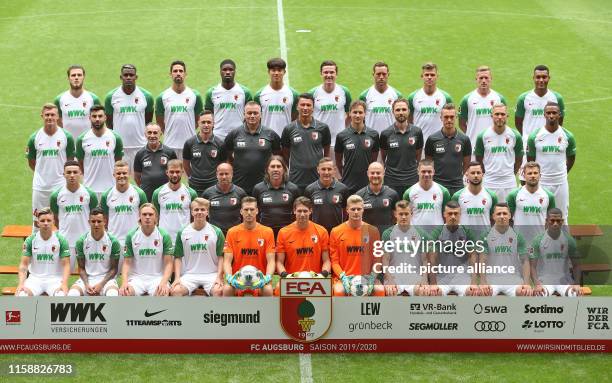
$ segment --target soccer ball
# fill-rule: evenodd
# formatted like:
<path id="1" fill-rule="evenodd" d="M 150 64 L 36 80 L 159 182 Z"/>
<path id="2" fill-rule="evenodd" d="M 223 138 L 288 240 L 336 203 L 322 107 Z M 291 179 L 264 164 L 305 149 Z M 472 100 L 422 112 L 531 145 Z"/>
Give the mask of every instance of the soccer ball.
<path id="1" fill-rule="evenodd" d="M 287 278 L 322 278 L 324 277 L 320 274 L 312 271 L 300 271 L 302 272 L 297 272 L 287 275 Z"/>
<path id="2" fill-rule="evenodd" d="M 359 275 L 351 277 L 350 284 L 350 295 L 359 297 L 362 296 L 368 296 L 372 293 L 374 286 L 370 283 L 368 279 Z"/>
<path id="3" fill-rule="evenodd" d="M 237 283 L 237 288 L 241 290 L 246 290 L 253 289 L 259 283 L 262 276 L 262 272 L 255 267 L 250 265 L 246 265 L 241 268 L 235 275 Z"/>

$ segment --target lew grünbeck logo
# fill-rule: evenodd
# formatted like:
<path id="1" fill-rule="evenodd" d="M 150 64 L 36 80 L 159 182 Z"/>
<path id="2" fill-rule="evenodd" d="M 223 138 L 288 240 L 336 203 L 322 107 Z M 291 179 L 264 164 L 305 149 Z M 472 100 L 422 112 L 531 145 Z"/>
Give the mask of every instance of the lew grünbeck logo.
<path id="1" fill-rule="evenodd" d="M 280 321 L 283 331 L 291 338 L 300 342 L 311 342 L 323 337 L 330 327 L 332 319 L 332 290 L 331 279 L 327 278 L 282 278 L 281 282 L 280 297 Z"/>

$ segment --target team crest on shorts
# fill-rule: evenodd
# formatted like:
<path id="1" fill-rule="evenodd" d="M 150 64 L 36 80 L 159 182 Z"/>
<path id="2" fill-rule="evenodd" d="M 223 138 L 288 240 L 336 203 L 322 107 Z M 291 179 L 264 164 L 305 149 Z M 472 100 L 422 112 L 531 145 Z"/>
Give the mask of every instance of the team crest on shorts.
<path id="1" fill-rule="evenodd" d="M 263 238 L 259 238 L 258 237 L 257 242 L 260 247 L 264 246 L 265 240 Z"/>
<path id="2" fill-rule="evenodd" d="M 409 137 L 408 140 L 409 145 L 413 146 L 415 143 L 415 138 L 413 137 Z"/>
<path id="3" fill-rule="evenodd" d="M 330 328 L 332 320 L 332 288 L 331 279 L 327 278 L 282 278 L 280 282 L 280 324 L 286 335 L 299 342 L 312 342 L 323 337 Z"/>
<path id="4" fill-rule="evenodd" d="M 317 140 L 318 138 L 318 132 L 313 132 L 312 131 L 311 136 L 313 140 Z"/>
<path id="5" fill-rule="evenodd" d="M 289 194 L 285 193 L 283 193 L 282 196 L 282 200 L 284 201 L 288 201 L 289 199 Z"/>
<path id="6" fill-rule="evenodd" d="M 318 244 L 318 236 L 313 234 L 311 237 L 312 242 L 316 244 L 317 242 Z"/>
<path id="7" fill-rule="evenodd" d="M 237 204 L 237 198 L 231 197 L 229 200 L 231 205 L 233 206 Z"/>
<path id="8" fill-rule="evenodd" d="M 455 144 L 455 150 L 456 152 L 460 152 L 462 147 L 462 145 L 458 143 L 459 144 Z"/>
<path id="9" fill-rule="evenodd" d="M 260 147 L 261 145 L 262 147 L 265 146 L 265 139 L 261 138 L 260 138 L 258 142 Z"/>
<path id="10" fill-rule="evenodd" d="M 217 151 L 216 149 L 212 149 L 210 152 L 210 156 L 213 158 L 216 158 L 217 156 Z"/>

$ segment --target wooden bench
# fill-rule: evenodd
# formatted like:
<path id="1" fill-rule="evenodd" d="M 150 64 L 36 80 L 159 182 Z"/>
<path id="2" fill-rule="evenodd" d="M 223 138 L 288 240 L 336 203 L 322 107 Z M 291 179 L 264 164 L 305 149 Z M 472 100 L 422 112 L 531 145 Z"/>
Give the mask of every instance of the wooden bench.
<path id="1" fill-rule="evenodd" d="M 32 234 L 32 225 L 7 225 L 3 227 L 1 235 L 2 237 L 13 238 L 21 238 L 24 240 Z"/>
<path id="2" fill-rule="evenodd" d="M 580 225 L 570 225 L 569 228 L 570 235 L 577 240 L 584 238 L 603 236 L 603 232 L 599 226 L 594 224 L 584 224 Z"/>

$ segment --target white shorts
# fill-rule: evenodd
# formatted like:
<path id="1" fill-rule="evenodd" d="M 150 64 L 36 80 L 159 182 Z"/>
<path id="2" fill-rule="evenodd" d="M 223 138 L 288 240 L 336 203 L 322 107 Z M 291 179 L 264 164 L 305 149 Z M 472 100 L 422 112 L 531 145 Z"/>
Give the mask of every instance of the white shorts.
<path id="1" fill-rule="evenodd" d="M 154 296 L 157 288 L 160 284 L 162 276 L 133 276 L 128 279 L 128 285 L 133 288 L 134 292 L 136 296 L 141 296 L 147 294 L 150 296 Z M 168 283 L 168 288 L 170 287 Z"/>
<path id="2" fill-rule="evenodd" d="M 516 187 L 512 188 L 488 188 L 495 193 L 498 199 L 498 202 L 506 202 L 508 194 L 512 191 Z"/>
<path id="3" fill-rule="evenodd" d="M 100 293 L 101 296 L 105 296 L 108 289 L 113 288 L 118 290 L 119 288 L 116 280 L 113 278 L 107 282 L 102 289 Z M 104 279 L 104 275 L 100 275 L 102 276 L 88 277 L 89 285 L 91 286 L 95 285 L 99 283 Z M 83 293 L 84 296 L 88 296 L 87 289 L 86 291 L 85 284 L 80 277 L 73 285 L 79 287 Z"/>
<path id="4" fill-rule="evenodd" d="M 186 274 L 182 275 L 180 279 L 181 283 L 180 284 L 188 290 L 189 295 L 192 295 L 193 291 L 201 286 L 207 294 L 210 296 L 215 281 L 217 277 L 217 273 L 212 273 L 208 274 Z"/>
<path id="5" fill-rule="evenodd" d="M 442 296 L 446 296 L 450 293 L 453 292 L 459 296 L 465 296 L 468 288 L 471 286 L 469 285 L 459 285 L 443 284 L 439 284 L 438 286 L 442 292 Z"/>
<path id="6" fill-rule="evenodd" d="M 33 296 L 39 296 L 45 293 L 49 296 L 53 296 L 57 290 L 61 288 L 62 281 L 62 277 L 40 277 L 31 275 L 24 281 L 24 287 L 30 290 Z"/>
<path id="7" fill-rule="evenodd" d="M 32 212 L 33 228 L 36 221 L 37 223 L 37 218 L 35 214 L 40 210 L 45 207 L 50 207 L 50 196 L 52 193 L 52 191 L 48 191 L 32 190 Z"/>
<path id="8" fill-rule="evenodd" d="M 569 186 L 567 181 L 562 184 L 553 185 L 542 183 L 540 185 L 547 189 L 554 195 L 555 201 L 555 206 L 562 211 L 566 226 L 568 223 L 569 201 Z"/>
<path id="9" fill-rule="evenodd" d="M 133 175 L 133 165 L 136 153 L 142 148 L 127 148 L 123 147 L 124 154 L 122 158 L 122 159 L 128 163 L 129 167 L 129 173 Z"/>
<path id="10" fill-rule="evenodd" d="M 516 296 L 516 293 L 517 289 L 522 285 L 491 285 L 492 291 L 492 296 L 496 296 L 501 294 L 514 297 Z"/>
<path id="11" fill-rule="evenodd" d="M 547 296 L 551 296 L 557 293 L 562 297 L 567 297 L 565 296 L 573 297 L 577 295 L 572 291 L 569 291 L 571 287 L 571 285 L 543 285 L 543 286 L 546 291 Z"/>

